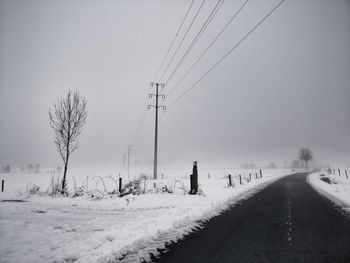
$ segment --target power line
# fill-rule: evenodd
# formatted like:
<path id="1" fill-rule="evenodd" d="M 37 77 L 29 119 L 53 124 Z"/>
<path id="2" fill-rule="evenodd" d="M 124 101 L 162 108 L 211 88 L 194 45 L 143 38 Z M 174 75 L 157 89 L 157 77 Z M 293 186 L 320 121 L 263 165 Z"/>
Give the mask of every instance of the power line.
<path id="1" fill-rule="evenodd" d="M 191 51 L 202 35 L 214 17 L 215 16 L 222 5 L 224 1 L 225 0 L 218 0 L 218 1 L 209 15 L 206 20 L 203 24 L 201 28 L 193 40 L 190 44 L 185 53 L 180 60 L 168 78 L 165 82 L 165 85 L 169 84 L 168 83 L 181 65 L 184 60 Z"/>
<path id="2" fill-rule="evenodd" d="M 184 17 L 183 18 L 181 23 L 170 45 L 162 61 L 160 66 L 157 71 L 153 79 L 155 80 L 159 73 L 159 72 L 163 66 L 165 62 L 165 61 L 169 54 L 171 49 L 172 48 L 179 33 L 189 13 L 191 8 L 192 8 L 194 1 L 195 0 L 192 0 L 190 4 Z"/>
<path id="3" fill-rule="evenodd" d="M 192 20 L 183 37 L 182 38 L 182 39 L 174 53 L 166 67 L 161 76 L 159 80 L 160 83 L 160 79 L 161 80 L 168 69 L 170 65 L 178 51 L 187 35 L 193 24 L 198 15 L 202 8 L 206 0 L 203 0 L 195 15 Z"/>
<path id="4" fill-rule="evenodd" d="M 140 146 L 136 149 L 135 154 L 141 153 L 141 152 L 152 137 L 153 133 L 153 130 L 149 128 L 153 127 L 152 126 L 153 125 L 149 125 L 149 127 L 148 127 L 146 136 L 145 136 L 142 144 L 140 144 Z M 163 111 L 159 112 L 162 114 L 159 119 L 158 123 L 160 124 L 164 116 L 165 116 L 164 111 L 162 112 Z"/>
<path id="5" fill-rule="evenodd" d="M 243 42 L 248 36 L 252 33 L 279 7 L 285 0 L 281 0 L 268 14 L 264 16 L 265 17 L 258 22 L 241 40 L 237 43 L 222 57 L 204 74 L 203 74 L 201 78 L 199 79 L 194 83 L 183 93 L 168 106 L 168 108 L 172 107 L 174 105 L 180 100 L 189 92 L 207 75 L 222 62 L 225 58 Z"/>
<path id="6" fill-rule="evenodd" d="M 174 90 L 183 80 L 192 70 L 198 63 L 201 59 L 216 41 L 222 34 L 231 23 L 241 11 L 247 3 L 250 0 L 246 0 L 243 4 L 234 14 L 225 25 L 221 30 L 211 42 L 208 46 L 197 59 L 192 65 L 180 79 L 170 90 L 168 94 L 169 95 L 171 95 Z"/>

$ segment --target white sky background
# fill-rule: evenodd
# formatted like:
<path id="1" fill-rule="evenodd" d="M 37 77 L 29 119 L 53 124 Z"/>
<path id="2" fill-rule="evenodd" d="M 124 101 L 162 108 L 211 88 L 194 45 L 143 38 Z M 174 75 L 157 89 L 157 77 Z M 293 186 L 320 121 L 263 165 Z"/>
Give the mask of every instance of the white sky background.
<path id="1" fill-rule="evenodd" d="M 149 85 L 164 56 L 191 0 L 167 1 L 39 1 L 1 0 L 0 5 L 0 166 L 9 163 L 14 166 L 40 162 L 42 166 L 59 165 L 60 160 L 53 141 L 53 133 L 48 122 L 48 111 L 57 97 L 63 95 L 69 89 L 77 89 L 88 99 L 88 119 L 80 138 L 80 147 L 72 156 L 72 166 L 117 166 L 121 164 L 123 154 L 128 144 L 133 144 L 132 163 L 151 164 L 153 157 L 153 110 L 147 113 L 144 125 L 135 136 L 135 130 L 146 107 Z M 159 161 L 164 164 L 197 161 L 208 164 L 238 165 L 242 162 L 266 163 L 273 161 L 282 164 L 295 158 L 300 147 L 310 147 L 314 152 L 316 160 L 321 163 L 350 163 L 350 1 L 307 0 L 286 0 L 278 10 L 212 72 L 162 117 L 159 130 Z M 169 104 L 196 80 L 264 16 L 278 1 L 251 0 L 194 70 L 164 103 Z M 226 0 L 222 7 L 174 78 L 164 90 L 166 94 L 231 16 L 244 1 Z M 189 34 L 193 38 L 216 1 L 208 0 Z M 195 9 L 201 1 L 195 0 Z"/>

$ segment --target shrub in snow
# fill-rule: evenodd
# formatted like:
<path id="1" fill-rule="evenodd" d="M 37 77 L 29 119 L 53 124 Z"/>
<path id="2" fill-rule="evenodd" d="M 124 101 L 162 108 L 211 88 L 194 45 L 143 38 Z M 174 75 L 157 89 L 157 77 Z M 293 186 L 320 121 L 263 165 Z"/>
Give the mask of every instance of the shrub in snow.
<path id="1" fill-rule="evenodd" d="M 86 187 L 83 185 L 79 187 L 77 187 L 76 181 L 74 177 L 73 176 L 74 183 L 74 187 L 73 191 L 74 189 L 73 197 L 77 197 L 85 195 L 86 191 Z"/>
<path id="2" fill-rule="evenodd" d="M 53 197 L 54 196 L 61 194 L 61 183 L 59 179 L 59 177 L 57 177 L 51 176 L 51 179 L 50 184 L 47 191 L 49 195 Z"/>
<path id="3" fill-rule="evenodd" d="M 29 198 L 32 195 L 42 195 L 42 191 L 41 193 L 40 188 L 38 185 L 34 184 L 33 185 L 29 184 L 26 188 L 26 193 Z"/>
<path id="4" fill-rule="evenodd" d="M 143 190 L 141 186 L 142 180 L 141 178 L 137 178 L 124 185 L 120 194 L 120 196 L 124 196 L 129 194 L 138 195 L 139 195 L 145 192 L 145 190 Z"/>

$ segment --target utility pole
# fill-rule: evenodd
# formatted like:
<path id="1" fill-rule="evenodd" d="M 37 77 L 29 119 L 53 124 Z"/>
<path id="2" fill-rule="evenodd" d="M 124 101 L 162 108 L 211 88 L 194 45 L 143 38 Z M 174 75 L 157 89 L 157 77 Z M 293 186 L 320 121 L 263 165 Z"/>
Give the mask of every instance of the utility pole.
<path id="1" fill-rule="evenodd" d="M 131 145 L 128 145 L 128 156 L 127 165 L 128 165 L 127 169 L 127 173 L 129 181 L 130 181 L 129 168 L 130 157 L 131 149 Z"/>
<path id="2" fill-rule="evenodd" d="M 153 82 L 150 84 L 152 89 L 152 87 L 155 87 L 155 93 L 150 93 L 149 96 L 150 98 L 155 97 L 156 101 L 155 100 L 155 105 L 151 105 L 153 104 L 147 106 L 149 110 L 152 107 L 156 108 L 155 109 L 155 131 L 154 150 L 154 156 L 153 175 L 153 179 L 157 179 L 157 168 L 158 148 L 158 109 L 161 108 L 164 110 L 166 110 L 166 106 L 160 105 L 159 105 L 158 101 L 159 97 L 165 98 L 165 95 L 163 94 L 159 94 L 159 87 L 164 88 L 164 84 L 162 83 L 153 83 Z"/>

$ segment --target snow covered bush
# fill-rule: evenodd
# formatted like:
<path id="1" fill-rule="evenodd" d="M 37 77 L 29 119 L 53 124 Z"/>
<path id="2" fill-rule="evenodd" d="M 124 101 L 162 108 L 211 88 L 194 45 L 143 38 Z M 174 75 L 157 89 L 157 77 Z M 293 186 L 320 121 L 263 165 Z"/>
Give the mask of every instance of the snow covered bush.
<path id="1" fill-rule="evenodd" d="M 47 190 L 48 194 L 52 197 L 61 194 L 61 183 L 58 177 L 51 176 L 50 184 Z"/>
<path id="2" fill-rule="evenodd" d="M 38 185 L 34 184 L 30 184 L 28 185 L 27 185 L 25 193 L 26 193 L 27 197 L 28 198 L 33 195 L 42 195 L 44 194 L 40 191 L 40 187 Z"/>
<path id="3" fill-rule="evenodd" d="M 145 191 L 146 190 L 142 189 L 142 180 L 144 180 L 140 177 L 138 178 L 133 180 L 126 184 L 125 185 L 122 189 L 121 193 L 120 194 L 121 197 L 129 194 L 138 195 L 145 193 Z"/>

